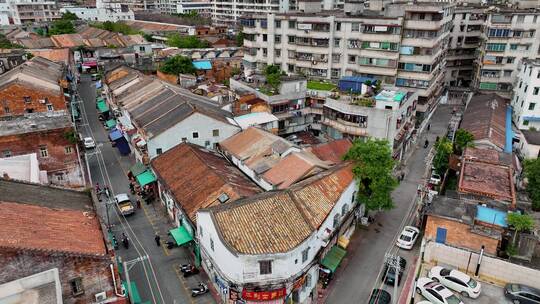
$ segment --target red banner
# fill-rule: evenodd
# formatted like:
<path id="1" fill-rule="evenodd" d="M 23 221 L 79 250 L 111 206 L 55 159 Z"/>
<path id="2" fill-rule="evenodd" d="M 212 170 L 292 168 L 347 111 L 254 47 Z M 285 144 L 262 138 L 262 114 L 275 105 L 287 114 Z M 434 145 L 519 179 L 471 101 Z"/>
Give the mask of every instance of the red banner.
<path id="1" fill-rule="evenodd" d="M 242 292 L 242 298 L 245 300 L 263 301 L 267 300 L 271 300 L 285 297 L 286 295 L 286 288 L 282 288 L 277 290 L 269 291 L 249 291 L 244 289 Z"/>

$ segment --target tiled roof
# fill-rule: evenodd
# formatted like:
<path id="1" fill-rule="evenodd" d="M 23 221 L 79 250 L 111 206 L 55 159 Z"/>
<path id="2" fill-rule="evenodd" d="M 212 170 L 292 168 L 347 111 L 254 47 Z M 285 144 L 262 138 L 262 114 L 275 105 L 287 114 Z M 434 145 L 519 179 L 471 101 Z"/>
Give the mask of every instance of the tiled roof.
<path id="1" fill-rule="evenodd" d="M 506 114 L 507 104 L 505 99 L 496 94 L 490 94 L 486 95 L 475 95 L 469 103 L 463 117 L 461 124 L 461 128 L 465 129 L 473 134 L 475 140 L 488 140 L 494 145 L 502 149 L 504 149 L 506 141 Z"/>
<path id="2" fill-rule="evenodd" d="M 59 80 L 63 77 L 64 67 L 62 64 L 56 63 L 41 57 L 35 57 L 30 60 L 20 65 L 15 69 L 13 69 L 1 75 L 0 76 L 0 87 L 4 86 L 13 82 L 22 82 L 30 86 L 45 88 L 51 90 L 57 91 L 61 90 L 59 84 Z"/>
<path id="3" fill-rule="evenodd" d="M 71 48 L 85 45 L 83 37 L 79 34 L 63 34 L 61 35 L 52 35 L 51 38 L 56 47 L 65 48 Z"/>
<path id="4" fill-rule="evenodd" d="M 59 49 L 32 49 L 28 51 L 34 55 L 34 56 L 38 56 L 49 60 L 55 62 L 59 63 L 63 63 L 67 65 L 70 63 L 70 50 L 67 48 L 63 48 Z"/>
<path id="5" fill-rule="evenodd" d="M 327 217 L 346 188 L 350 185 L 353 180 L 350 164 L 344 164 L 312 177 L 293 186 L 287 190 L 268 192 L 229 204 L 220 205 L 201 211 L 210 213 L 221 238 L 230 250 L 249 255 L 281 253 L 287 252 L 299 245 L 316 230 L 317 230 Z"/>
<path id="6" fill-rule="evenodd" d="M 200 209 L 219 204 L 218 197 L 224 193 L 229 197 L 229 202 L 261 192 L 259 188 L 224 158 L 220 155 L 195 145 L 187 143 L 182 143 L 169 150 L 152 160 L 151 164 L 161 183 L 172 192 L 176 200 L 195 223 L 196 212 Z"/>
<path id="7" fill-rule="evenodd" d="M 330 167 L 330 163 L 323 162 L 312 154 L 306 151 L 299 152 L 293 152 L 282 159 L 274 166 L 263 174 L 264 179 L 279 189 L 285 189 L 295 183 L 312 175 L 320 172 Z"/>
<path id="8" fill-rule="evenodd" d="M 48 37 L 43 37 L 45 38 L 28 38 L 18 39 L 17 38 L 16 43 L 20 44 L 29 49 L 44 48 L 50 48 L 55 47 L 55 45 L 52 39 Z"/>
<path id="9" fill-rule="evenodd" d="M 7 202 L 2 198 L 0 202 L 0 222 L 2 222 L 2 229 L 0 229 L 0 247 L 22 250 L 35 250 L 65 253 L 77 255 L 106 255 L 105 245 L 97 217 L 93 212 L 83 212 L 76 210 L 54 209 L 39 206 Z"/>
<path id="10" fill-rule="evenodd" d="M 309 150 L 314 154 L 320 159 L 326 161 L 330 161 L 334 163 L 339 163 L 342 161 L 342 157 L 345 155 L 352 146 L 352 142 L 348 139 L 340 139 L 336 140 L 326 143 L 324 143 L 310 147 Z"/>

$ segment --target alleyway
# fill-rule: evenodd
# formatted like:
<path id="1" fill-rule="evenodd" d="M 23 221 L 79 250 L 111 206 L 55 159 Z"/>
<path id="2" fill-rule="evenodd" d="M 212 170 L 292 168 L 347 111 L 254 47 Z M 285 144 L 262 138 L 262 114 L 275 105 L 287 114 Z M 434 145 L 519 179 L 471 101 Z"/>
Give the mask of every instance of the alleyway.
<path id="1" fill-rule="evenodd" d="M 348 247 L 348 253 L 336 275 L 336 279 L 331 284 L 326 303 L 335 304 L 366 303 L 372 289 L 376 282 L 385 254 L 393 245 L 393 238 L 398 232 L 402 221 L 406 216 L 414 198 L 418 185 L 422 181 L 425 170 L 425 159 L 437 136 L 444 136 L 452 110 L 452 106 L 440 105 L 432 117 L 430 131 L 426 131 L 417 141 L 417 150 L 414 151 L 405 168 L 405 178 L 393 193 L 394 202 L 396 206 L 393 210 L 376 215 L 376 222 L 365 229 L 358 229 Z M 425 150 L 423 146 L 426 136 L 431 146 Z M 414 256 L 414 251 L 408 254 Z"/>

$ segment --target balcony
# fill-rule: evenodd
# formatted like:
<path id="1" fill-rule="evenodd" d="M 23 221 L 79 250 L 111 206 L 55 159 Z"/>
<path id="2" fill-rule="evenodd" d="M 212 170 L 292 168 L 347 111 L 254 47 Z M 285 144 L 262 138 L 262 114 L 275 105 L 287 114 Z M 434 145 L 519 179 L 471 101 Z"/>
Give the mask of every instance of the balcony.
<path id="1" fill-rule="evenodd" d="M 405 22 L 405 28 L 410 29 L 433 30 L 438 30 L 445 24 L 440 21 L 436 21 L 416 20 L 408 20 L 406 21 Z"/>
<path id="2" fill-rule="evenodd" d="M 343 133 L 364 137 L 369 135 L 368 134 L 367 129 L 358 127 L 359 126 L 348 125 L 351 124 L 347 122 L 340 119 L 334 120 L 324 116 L 321 122 L 322 124 L 333 128 Z"/>

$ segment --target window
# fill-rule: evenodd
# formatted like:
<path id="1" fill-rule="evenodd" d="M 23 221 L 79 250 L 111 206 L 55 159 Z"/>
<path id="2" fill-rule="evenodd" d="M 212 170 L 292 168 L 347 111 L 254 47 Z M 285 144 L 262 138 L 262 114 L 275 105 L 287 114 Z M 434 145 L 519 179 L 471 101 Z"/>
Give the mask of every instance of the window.
<path id="1" fill-rule="evenodd" d="M 288 27 L 291 29 L 296 28 L 296 22 L 291 20 L 288 22 Z"/>
<path id="2" fill-rule="evenodd" d="M 40 156 L 43 157 L 48 157 L 48 151 L 46 146 L 40 146 L 39 148 L 40 152 Z"/>
<path id="3" fill-rule="evenodd" d="M 281 21 L 280 20 L 276 20 L 275 23 L 275 28 L 281 28 Z"/>
<path id="4" fill-rule="evenodd" d="M 214 129 L 212 132 L 213 137 L 219 137 L 219 129 Z"/>
<path id="5" fill-rule="evenodd" d="M 358 32 L 360 28 L 359 23 L 351 23 L 351 29 L 352 27 L 351 31 L 356 32 Z"/>
<path id="6" fill-rule="evenodd" d="M 281 57 L 281 50 L 280 49 L 276 49 L 275 52 L 275 57 Z"/>
<path id="7" fill-rule="evenodd" d="M 221 203 L 224 203 L 228 201 L 229 200 L 229 196 L 225 193 L 223 193 L 218 197 L 218 201 Z"/>
<path id="8" fill-rule="evenodd" d="M 288 43 L 293 44 L 295 43 L 295 36 L 287 36 L 288 38 Z"/>
<path id="9" fill-rule="evenodd" d="M 156 150 L 156 154 L 159 155 L 163 153 L 162 148 L 157 148 Z"/>
<path id="10" fill-rule="evenodd" d="M 534 87 L 533 91 L 533 95 L 538 95 L 540 90 L 540 87 Z"/>
<path id="11" fill-rule="evenodd" d="M 82 278 L 78 277 L 80 278 L 76 278 L 70 281 L 71 291 L 74 296 L 80 295 L 84 293 L 84 290 L 82 282 Z"/>
<path id="12" fill-rule="evenodd" d="M 340 47 L 340 41 L 342 41 L 338 38 L 334 38 L 334 47 Z"/>
<path id="13" fill-rule="evenodd" d="M 526 93 L 528 89 L 528 85 L 526 85 L 524 89 L 525 94 Z"/>
<path id="14" fill-rule="evenodd" d="M 70 146 L 65 146 L 65 154 L 71 154 L 72 152 L 72 147 Z"/>
<path id="15" fill-rule="evenodd" d="M 198 231 L 199 229 L 199 234 L 202 239 L 203 236 L 203 227 L 201 226 L 199 226 Z"/>
<path id="16" fill-rule="evenodd" d="M 211 145 L 210 141 L 206 140 L 205 143 L 205 147 L 209 147 Z"/>
<path id="17" fill-rule="evenodd" d="M 60 173 L 55 175 L 57 176 L 56 177 L 57 181 L 63 181 L 64 179 L 64 174 Z"/>
<path id="18" fill-rule="evenodd" d="M 214 243 L 212 238 L 210 238 L 210 247 L 213 252 L 214 250 Z"/>
<path id="19" fill-rule="evenodd" d="M 521 88 L 523 84 L 522 80 L 521 82 L 520 80 L 519 87 L 520 88 Z"/>
<path id="20" fill-rule="evenodd" d="M 349 205 L 348 204 L 344 204 L 342 207 L 342 214 L 344 215 L 348 212 L 349 208 Z"/>
<path id="21" fill-rule="evenodd" d="M 193 132 L 192 134 L 192 138 L 195 138 L 193 139 L 198 138 L 199 138 L 199 136 L 198 132 Z"/>
<path id="22" fill-rule="evenodd" d="M 281 43 L 281 35 L 275 35 L 274 40 L 275 43 L 277 44 Z"/>
<path id="23" fill-rule="evenodd" d="M 524 120 L 523 123 L 524 126 L 528 126 L 529 125 L 529 121 L 528 120 Z"/>
<path id="24" fill-rule="evenodd" d="M 340 214 L 338 213 L 339 214 L 335 214 L 333 220 L 333 228 L 335 228 L 339 225 L 340 219 Z"/>
<path id="25" fill-rule="evenodd" d="M 270 260 L 266 260 L 262 261 L 259 261 L 260 273 L 261 275 L 270 274 L 272 273 L 272 261 Z"/>
<path id="26" fill-rule="evenodd" d="M 308 259 L 309 253 L 309 249 L 310 249 L 309 247 L 307 248 L 306 249 L 302 251 L 302 263 L 305 263 Z"/>
<path id="27" fill-rule="evenodd" d="M 531 111 L 535 109 L 535 105 L 537 104 L 534 103 L 529 103 L 529 105 L 528 110 L 532 110 Z"/>
<path id="28" fill-rule="evenodd" d="M 263 42 L 267 42 L 268 38 L 267 34 L 263 34 Z"/>
<path id="29" fill-rule="evenodd" d="M 9 114 L 10 112 L 10 108 L 7 106 L 5 106 L 4 109 L 5 114 Z"/>
<path id="30" fill-rule="evenodd" d="M 517 50 L 518 46 L 517 44 L 510 44 L 510 50 Z"/>
<path id="31" fill-rule="evenodd" d="M 31 103 L 31 97 L 29 96 L 24 96 L 23 99 L 25 103 Z"/>
<path id="32" fill-rule="evenodd" d="M 4 150 L 3 153 L 3 157 L 7 158 L 12 156 L 12 154 L 10 150 Z"/>
<path id="33" fill-rule="evenodd" d="M 525 15 L 518 15 L 517 18 L 516 23 L 523 23 L 525 18 Z"/>
<path id="34" fill-rule="evenodd" d="M 515 58 L 516 57 L 507 57 L 507 62 L 508 64 L 512 64 L 514 62 Z"/>
<path id="35" fill-rule="evenodd" d="M 503 76 L 506 77 L 511 77 L 512 71 L 513 70 L 504 70 L 504 72 Z"/>
<path id="36" fill-rule="evenodd" d="M 336 31 L 340 31 L 341 29 L 341 24 L 342 23 L 338 22 L 336 24 Z"/>
<path id="37" fill-rule="evenodd" d="M 488 43 L 486 47 L 487 51 L 498 52 L 502 52 L 505 50 L 506 46 L 506 44 L 496 43 Z"/>

